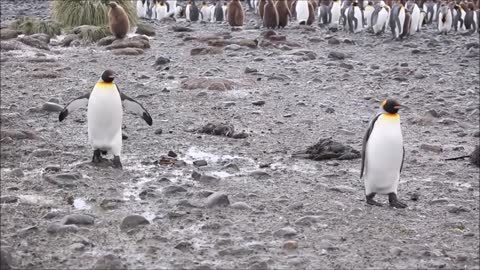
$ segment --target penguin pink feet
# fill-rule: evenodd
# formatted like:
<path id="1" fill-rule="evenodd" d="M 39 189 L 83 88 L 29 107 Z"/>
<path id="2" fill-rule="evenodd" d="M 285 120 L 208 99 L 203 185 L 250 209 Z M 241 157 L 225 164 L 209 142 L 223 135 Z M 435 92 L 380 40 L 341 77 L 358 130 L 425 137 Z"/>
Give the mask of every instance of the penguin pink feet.
<path id="1" fill-rule="evenodd" d="M 398 208 L 406 208 L 407 206 L 406 204 L 398 200 L 398 199 L 395 193 L 394 194 L 393 192 L 388 194 L 389 198 L 389 203 L 391 207 Z"/>

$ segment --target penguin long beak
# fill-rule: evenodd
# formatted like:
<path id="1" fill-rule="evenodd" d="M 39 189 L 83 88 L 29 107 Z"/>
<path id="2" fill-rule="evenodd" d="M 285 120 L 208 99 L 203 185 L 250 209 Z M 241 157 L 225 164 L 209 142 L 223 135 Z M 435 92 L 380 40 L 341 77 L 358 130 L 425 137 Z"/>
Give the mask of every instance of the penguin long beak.
<path id="1" fill-rule="evenodd" d="M 397 105 L 392 108 L 396 109 L 400 109 L 401 107 L 401 105 Z"/>

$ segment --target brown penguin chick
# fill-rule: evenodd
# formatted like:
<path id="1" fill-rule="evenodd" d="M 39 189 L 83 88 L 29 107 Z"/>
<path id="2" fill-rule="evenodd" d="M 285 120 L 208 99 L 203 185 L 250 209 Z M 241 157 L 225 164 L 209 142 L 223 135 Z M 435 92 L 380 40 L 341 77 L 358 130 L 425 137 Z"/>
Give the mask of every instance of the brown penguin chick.
<path id="1" fill-rule="evenodd" d="M 291 14 L 290 10 L 288 6 L 287 0 L 277 0 L 277 3 L 276 1 L 275 6 L 277 10 L 279 21 L 279 27 L 283 28 L 288 24 L 289 16 L 291 19 Z"/>
<path id="2" fill-rule="evenodd" d="M 309 0 L 313 7 L 314 11 L 316 11 L 318 7 L 318 4 L 316 0 Z"/>
<path id="3" fill-rule="evenodd" d="M 410 31 L 411 23 L 412 23 L 411 16 L 410 12 L 405 9 L 405 16 L 403 28 L 403 31 L 400 36 L 401 38 L 406 37 L 410 35 Z"/>
<path id="4" fill-rule="evenodd" d="M 109 27 L 111 32 L 116 38 L 120 39 L 125 37 L 128 32 L 130 28 L 128 16 L 124 9 L 119 5 L 115 2 L 111 1 L 110 3 L 109 1 L 110 10 L 108 11 Z"/>
<path id="5" fill-rule="evenodd" d="M 239 0 L 230 0 L 232 1 L 228 4 L 227 11 L 227 17 L 229 25 L 233 27 L 238 26 L 243 26 L 244 20 L 244 13 L 243 8 Z"/>
<path id="6" fill-rule="evenodd" d="M 306 23 L 308 25 L 312 25 L 313 21 L 314 23 L 315 18 L 315 14 L 314 7 L 311 2 L 312 1 L 309 1 L 308 6 L 309 12 L 309 16 Z"/>
<path id="7" fill-rule="evenodd" d="M 279 23 L 279 15 L 275 6 L 275 5 L 272 0 L 267 0 L 266 5 L 265 3 L 264 9 L 263 26 L 267 28 L 274 28 L 278 27 Z"/>
<path id="8" fill-rule="evenodd" d="M 260 18 L 263 19 L 264 13 L 264 7 L 266 3 L 266 0 L 260 0 L 258 4 Z"/>
<path id="9" fill-rule="evenodd" d="M 287 0 L 287 4 L 289 9 L 291 13 L 291 19 L 296 18 L 296 9 L 295 11 L 296 4 L 296 0 Z"/>

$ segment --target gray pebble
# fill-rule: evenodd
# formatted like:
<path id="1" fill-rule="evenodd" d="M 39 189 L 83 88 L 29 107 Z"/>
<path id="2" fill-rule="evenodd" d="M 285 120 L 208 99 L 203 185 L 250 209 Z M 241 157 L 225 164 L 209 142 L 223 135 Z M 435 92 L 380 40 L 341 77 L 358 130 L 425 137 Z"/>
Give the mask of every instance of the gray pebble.
<path id="1" fill-rule="evenodd" d="M 60 105 L 52 102 L 47 102 L 42 105 L 42 110 L 50 112 L 59 112 L 63 110 L 63 106 Z"/>
<path id="2" fill-rule="evenodd" d="M 173 194 L 181 192 L 185 192 L 187 191 L 184 187 L 176 185 L 171 185 L 164 188 L 163 191 L 166 194 Z"/>
<path id="3" fill-rule="evenodd" d="M 296 225 L 305 226 L 310 226 L 313 224 L 317 223 L 322 218 L 319 216 L 305 216 L 298 219 L 294 222 Z"/>
<path id="4" fill-rule="evenodd" d="M 124 218 L 120 226 L 121 229 L 123 230 L 138 227 L 136 226 L 150 224 L 150 222 L 144 217 L 140 215 L 131 215 Z"/>
<path id="5" fill-rule="evenodd" d="M 251 210 L 251 208 L 247 203 L 243 202 L 236 202 L 232 204 L 231 203 L 231 208 L 237 209 L 240 210 Z"/>
<path id="6" fill-rule="evenodd" d="M 127 270 L 127 268 L 120 258 L 117 256 L 112 254 L 108 254 L 99 258 L 96 262 L 92 269 L 95 270 Z"/>
<path id="7" fill-rule="evenodd" d="M 195 160 L 194 162 L 193 160 L 193 165 L 199 167 L 203 166 L 207 166 L 207 161 L 203 160 Z"/>
<path id="8" fill-rule="evenodd" d="M 65 225 L 57 223 L 51 223 L 47 228 L 47 232 L 51 234 L 61 233 L 72 232 L 74 233 L 78 231 L 79 229 L 76 225 L 70 224 L 72 225 Z"/>
<path id="9" fill-rule="evenodd" d="M 441 146 L 439 145 L 425 144 L 421 144 L 420 149 L 427 151 L 438 153 L 444 152 Z"/>
<path id="10" fill-rule="evenodd" d="M 80 214 L 71 214 L 73 215 L 69 215 L 64 218 L 62 223 L 66 225 L 72 224 L 81 225 L 90 225 L 94 224 L 94 219 L 92 216 Z"/>
<path id="11" fill-rule="evenodd" d="M 207 197 L 206 206 L 208 208 L 212 208 L 218 206 L 220 206 L 225 207 L 230 205 L 230 202 L 227 195 L 223 193 L 219 192 L 216 192 Z"/>
<path id="12" fill-rule="evenodd" d="M 294 228 L 290 227 L 285 227 L 283 228 L 278 230 L 274 232 L 273 236 L 278 237 L 289 238 L 294 236 L 297 235 L 297 231 Z"/>

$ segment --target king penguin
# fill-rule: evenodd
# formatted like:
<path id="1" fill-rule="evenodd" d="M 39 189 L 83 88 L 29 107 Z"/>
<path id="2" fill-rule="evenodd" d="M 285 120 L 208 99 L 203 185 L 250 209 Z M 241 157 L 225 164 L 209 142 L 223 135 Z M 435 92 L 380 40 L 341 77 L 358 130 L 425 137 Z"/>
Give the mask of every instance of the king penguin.
<path id="1" fill-rule="evenodd" d="M 88 104 L 87 114 L 88 132 L 89 141 L 94 151 L 92 163 L 100 163 L 103 159 L 101 153 L 109 152 L 114 155 L 113 166 L 117 168 L 122 168 L 120 157 L 122 145 L 122 102 L 128 112 L 138 115 L 145 120 L 148 125 L 152 126 L 152 118 L 145 108 L 138 102 L 122 93 L 113 81 L 115 77 L 114 71 L 109 70 L 105 70 L 91 92 L 75 99 L 66 105 L 59 115 L 59 121 L 63 121 L 71 112 Z"/>
<path id="2" fill-rule="evenodd" d="M 452 24 L 452 14 L 449 9 L 448 5 L 444 4 L 441 4 L 443 5 L 439 8 L 438 21 L 438 30 L 440 34 L 444 34 L 445 35 L 451 30 Z"/>
<path id="3" fill-rule="evenodd" d="M 392 99 L 388 99 L 382 102 L 381 110 L 373 119 L 370 123 L 363 140 L 362 155 L 362 160 L 360 177 L 364 179 L 366 199 L 367 204 L 380 206 L 383 205 L 373 199 L 376 194 L 388 195 L 390 206 L 397 208 L 404 208 L 408 206 L 397 199 L 397 192 L 400 176 L 403 166 L 405 150 L 404 152 L 402 131 L 398 112 L 401 106 L 398 102 Z"/>
<path id="4" fill-rule="evenodd" d="M 306 25 L 309 18 L 309 7 L 310 1 L 304 0 L 300 1 L 296 1 L 295 10 L 297 20 L 300 25 Z"/>

